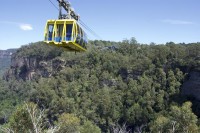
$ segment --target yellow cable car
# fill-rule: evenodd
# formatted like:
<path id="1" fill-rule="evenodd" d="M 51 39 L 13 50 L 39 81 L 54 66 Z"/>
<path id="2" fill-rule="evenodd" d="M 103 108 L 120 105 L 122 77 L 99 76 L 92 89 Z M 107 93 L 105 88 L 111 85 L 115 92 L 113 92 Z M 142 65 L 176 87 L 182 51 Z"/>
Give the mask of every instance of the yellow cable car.
<path id="1" fill-rule="evenodd" d="M 82 51 L 86 51 L 86 47 L 88 40 L 87 42 L 87 37 L 85 33 L 79 25 L 76 20 L 72 19 L 61 19 L 57 20 L 48 20 L 45 29 L 45 42 L 48 44 L 57 46 L 62 47 L 69 51 L 76 51 L 80 52 Z"/>
<path id="2" fill-rule="evenodd" d="M 79 20 L 79 15 L 76 15 L 69 2 L 65 0 L 57 0 L 59 3 L 59 19 L 57 20 L 48 20 L 46 24 L 44 35 L 45 37 L 44 42 L 46 42 L 48 44 L 56 46 L 65 48 L 65 50 L 79 52 L 83 52 L 87 50 L 86 46 L 88 42 L 86 34 L 81 27 L 78 22 Z M 66 15 L 61 12 L 62 7 L 69 13 Z"/>

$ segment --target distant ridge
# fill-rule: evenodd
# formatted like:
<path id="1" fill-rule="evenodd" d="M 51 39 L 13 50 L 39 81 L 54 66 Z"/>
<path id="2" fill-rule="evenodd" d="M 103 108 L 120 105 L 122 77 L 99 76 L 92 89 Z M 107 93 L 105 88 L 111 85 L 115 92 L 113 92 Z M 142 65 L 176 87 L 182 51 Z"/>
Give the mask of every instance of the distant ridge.
<path id="1" fill-rule="evenodd" d="M 17 49 L 8 49 L 6 50 L 0 50 L 0 58 L 11 58 L 11 55 L 16 52 Z"/>
<path id="2" fill-rule="evenodd" d="M 16 49 L 11 49 L 13 48 L 5 50 L 0 50 L 0 78 L 2 76 L 4 72 L 8 69 L 11 63 L 11 58 L 12 54 L 16 52 L 18 50 Z"/>

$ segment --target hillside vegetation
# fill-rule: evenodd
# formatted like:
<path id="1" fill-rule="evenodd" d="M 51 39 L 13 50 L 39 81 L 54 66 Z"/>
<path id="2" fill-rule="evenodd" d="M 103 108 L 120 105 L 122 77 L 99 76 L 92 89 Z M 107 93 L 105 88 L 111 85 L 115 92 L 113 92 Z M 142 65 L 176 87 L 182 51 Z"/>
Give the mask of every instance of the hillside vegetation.
<path id="1" fill-rule="evenodd" d="M 11 130 L 17 133 L 26 133 L 30 131 L 40 132 L 73 133 L 79 132 L 84 133 L 120 133 L 121 129 L 124 133 L 128 132 L 177 133 L 182 133 L 187 132 L 196 133 L 200 132 L 198 119 L 199 115 L 199 102 L 192 96 L 182 95 L 182 87 L 186 81 L 190 78 L 189 74 L 194 71 L 198 73 L 200 69 L 200 43 L 184 44 L 176 44 L 172 42 L 161 45 L 149 44 L 151 45 L 140 44 L 134 38 L 121 42 L 97 41 L 90 41 L 89 50 L 85 53 L 70 53 L 56 47 L 49 46 L 41 42 L 34 43 L 21 48 L 13 55 L 12 59 L 17 61 L 4 76 L 4 80 L 0 80 L 0 122 L 2 125 L 2 131 L 6 131 Z"/>

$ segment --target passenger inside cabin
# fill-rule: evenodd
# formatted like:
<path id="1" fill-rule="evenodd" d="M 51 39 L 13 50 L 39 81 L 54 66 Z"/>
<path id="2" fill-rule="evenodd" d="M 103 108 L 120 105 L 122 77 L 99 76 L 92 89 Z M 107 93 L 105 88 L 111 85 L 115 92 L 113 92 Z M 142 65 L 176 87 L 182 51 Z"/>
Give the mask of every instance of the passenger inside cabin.
<path id="1" fill-rule="evenodd" d="M 66 41 L 71 41 L 72 39 L 72 33 L 73 25 L 71 24 L 67 24 L 66 27 Z"/>
<path id="2" fill-rule="evenodd" d="M 52 41 L 52 32 L 50 30 L 49 33 L 48 40 L 51 41 Z"/>
<path id="3" fill-rule="evenodd" d="M 59 29 L 57 31 L 56 42 L 61 42 L 61 32 L 60 34 L 61 30 L 60 32 L 60 26 Z"/>

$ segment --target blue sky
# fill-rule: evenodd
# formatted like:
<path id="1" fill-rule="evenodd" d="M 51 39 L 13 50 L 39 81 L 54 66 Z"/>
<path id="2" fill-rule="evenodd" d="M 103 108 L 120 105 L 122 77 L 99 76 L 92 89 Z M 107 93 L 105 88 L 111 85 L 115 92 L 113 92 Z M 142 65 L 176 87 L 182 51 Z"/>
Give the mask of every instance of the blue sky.
<path id="1" fill-rule="evenodd" d="M 200 19 L 199 15 L 200 11 L 199 4 L 200 6 L 200 0 L 69 0 L 77 13 L 80 14 L 82 20 L 104 40 L 121 41 L 126 38 L 129 39 L 134 36 L 139 43 L 147 43 L 154 42 L 158 44 L 165 43 L 171 41 L 178 43 L 185 42 L 185 43 L 196 42 L 200 42 Z M 0 35 L 1 39 L 0 44 L 0 49 L 18 48 L 23 45 L 33 42 L 42 41 L 44 37 L 43 33 L 45 24 L 48 19 L 57 19 L 58 15 L 58 12 L 48 0 L 2 0 L 0 6 Z M 88 31 L 89 39 L 100 39 L 94 37 Z M 57 4 L 57 0 L 50 0 L 54 3 Z"/>

